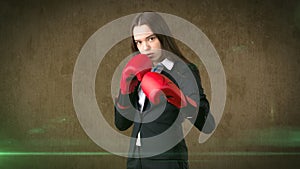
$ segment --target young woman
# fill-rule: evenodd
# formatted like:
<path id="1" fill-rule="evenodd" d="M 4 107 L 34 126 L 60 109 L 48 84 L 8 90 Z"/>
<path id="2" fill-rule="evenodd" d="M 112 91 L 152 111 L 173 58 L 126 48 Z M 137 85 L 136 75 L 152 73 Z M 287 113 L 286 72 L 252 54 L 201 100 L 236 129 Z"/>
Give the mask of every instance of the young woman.
<path id="1" fill-rule="evenodd" d="M 209 104 L 203 91 L 198 70 L 196 66 L 188 61 L 182 54 L 178 48 L 174 40 L 166 23 L 160 15 L 154 12 L 144 12 L 137 15 L 133 21 L 131 29 L 132 35 L 132 51 L 138 54 L 132 57 L 123 70 L 120 85 L 120 93 L 115 106 L 115 125 L 121 131 L 126 130 L 133 125 L 132 136 L 127 164 L 127 169 L 184 169 L 188 168 L 188 153 L 182 130 L 182 123 L 184 119 L 188 119 L 201 131 L 209 111 Z"/>

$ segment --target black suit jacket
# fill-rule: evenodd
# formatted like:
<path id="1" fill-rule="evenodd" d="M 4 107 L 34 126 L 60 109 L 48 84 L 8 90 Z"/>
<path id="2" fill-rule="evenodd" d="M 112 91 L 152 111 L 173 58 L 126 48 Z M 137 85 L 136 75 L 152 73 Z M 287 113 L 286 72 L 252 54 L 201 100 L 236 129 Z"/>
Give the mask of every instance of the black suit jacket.
<path id="1" fill-rule="evenodd" d="M 133 159 L 128 160 L 128 163 L 136 164 L 135 158 L 147 157 L 153 159 L 178 160 L 187 161 L 188 157 L 186 144 L 183 135 L 181 122 L 182 123 L 184 119 L 189 119 L 201 132 L 207 116 L 209 112 L 209 104 L 203 91 L 200 76 L 197 67 L 193 64 L 185 64 L 182 62 L 176 61 L 172 69 L 170 70 L 164 69 L 161 73 L 173 81 L 182 91 L 185 95 L 193 99 L 198 103 L 197 109 L 190 105 L 184 108 L 180 109 L 169 103 L 162 97 L 160 105 L 154 105 L 146 99 L 144 109 L 141 114 L 138 102 L 138 92 L 139 88 L 137 87 L 134 92 L 129 95 L 122 95 L 120 94 L 116 103 L 123 105 L 130 105 L 129 108 L 121 108 L 115 104 L 115 126 L 121 131 L 127 129 L 133 125 L 132 137 L 128 156 Z M 142 146 L 138 147 L 135 145 L 137 136 L 140 131 L 140 133 Z"/>

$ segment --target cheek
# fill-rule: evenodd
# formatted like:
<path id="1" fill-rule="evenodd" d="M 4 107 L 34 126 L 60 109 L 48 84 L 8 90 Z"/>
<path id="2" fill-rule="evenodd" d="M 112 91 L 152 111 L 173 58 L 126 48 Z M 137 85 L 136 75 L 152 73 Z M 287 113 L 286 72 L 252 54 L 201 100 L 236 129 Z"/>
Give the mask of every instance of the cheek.
<path id="1" fill-rule="evenodd" d="M 153 49 L 161 49 L 161 45 L 159 41 L 153 44 Z"/>
<path id="2" fill-rule="evenodd" d="M 141 52 L 141 48 L 142 50 L 141 46 L 138 46 L 137 44 L 137 48 L 139 52 Z"/>

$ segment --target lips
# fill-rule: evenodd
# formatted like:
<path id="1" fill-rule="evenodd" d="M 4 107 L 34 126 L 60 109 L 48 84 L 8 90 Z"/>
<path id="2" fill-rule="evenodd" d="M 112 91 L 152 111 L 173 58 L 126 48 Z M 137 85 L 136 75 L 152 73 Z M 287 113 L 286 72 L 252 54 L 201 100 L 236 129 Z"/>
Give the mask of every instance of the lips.
<path id="1" fill-rule="evenodd" d="M 154 55 L 154 53 L 147 53 L 146 55 L 150 58 L 152 58 Z"/>

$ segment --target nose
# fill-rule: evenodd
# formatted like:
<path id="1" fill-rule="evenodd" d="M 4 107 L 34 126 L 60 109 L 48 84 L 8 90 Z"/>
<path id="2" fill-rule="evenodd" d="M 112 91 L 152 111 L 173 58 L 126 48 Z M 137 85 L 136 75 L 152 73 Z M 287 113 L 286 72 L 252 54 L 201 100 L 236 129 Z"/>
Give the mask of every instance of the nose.
<path id="1" fill-rule="evenodd" d="M 150 50 L 151 47 L 150 46 L 146 40 L 143 44 L 143 50 L 145 51 Z"/>

